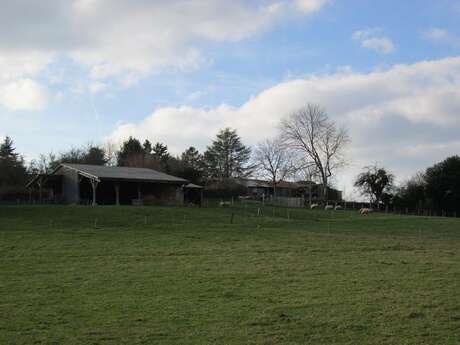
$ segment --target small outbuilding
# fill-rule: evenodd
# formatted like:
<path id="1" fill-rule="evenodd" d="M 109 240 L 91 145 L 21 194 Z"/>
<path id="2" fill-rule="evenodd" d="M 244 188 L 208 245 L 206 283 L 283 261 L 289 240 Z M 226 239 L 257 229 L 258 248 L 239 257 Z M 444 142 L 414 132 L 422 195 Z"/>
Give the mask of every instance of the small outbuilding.
<path id="1" fill-rule="evenodd" d="M 43 190 L 49 191 L 52 201 L 67 204 L 112 204 L 116 205 L 123 204 L 148 204 L 181 205 L 188 202 L 184 197 L 193 193 L 194 197 L 193 202 L 201 203 L 201 198 L 197 197 L 196 191 L 200 186 L 192 185 L 193 188 L 188 188 L 189 181 L 148 168 L 120 167 L 62 163 L 50 174 L 40 174 L 33 178 L 27 185 L 30 190 L 37 189 L 42 202 Z"/>

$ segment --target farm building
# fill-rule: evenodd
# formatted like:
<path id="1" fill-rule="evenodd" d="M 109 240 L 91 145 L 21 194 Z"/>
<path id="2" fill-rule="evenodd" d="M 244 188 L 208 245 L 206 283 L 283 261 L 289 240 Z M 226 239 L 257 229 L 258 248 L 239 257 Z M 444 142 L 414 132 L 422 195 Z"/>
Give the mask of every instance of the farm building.
<path id="1" fill-rule="evenodd" d="M 147 168 L 119 167 L 63 163 L 49 174 L 40 174 L 33 178 L 27 185 L 30 191 L 34 189 L 38 191 L 40 201 L 46 201 L 69 204 L 116 204 L 160 204 L 181 205 L 190 203 L 201 204 L 202 195 L 200 186 L 190 184 L 187 180 Z M 43 198 L 44 191 L 47 191 L 47 200 Z"/>
<path id="2" fill-rule="evenodd" d="M 205 187 L 205 196 L 212 198 L 231 198 L 242 197 L 248 199 L 271 202 L 275 199 L 297 199 L 296 204 L 304 204 L 321 203 L 323 200 L 323 190 L 322 185 L 311 181 L 299 181 L 295 182 L 287 181 L 282 181 L 276 184 L 276 198 L 274 195 L 273 183 L 270 181 L 256 179 L 242 178 L 230 178 L 230 179 L 210 181 Z M 333 188 L 328 187 L 328 202 L 335 203 L 342 201 L 342 192 Z"/>
<path id="3" fill-rule="evenodd" d="M 322 185 L 314 182 L 306 181 L 299 181 L 295 182 L 285 181 L 280 181 L 276 186 L 276 193 L 277 197 L 302 197 L 307 200 L 311 197 L 312 201 L 315 202 L 322 199 L 323 190 Z M 247 191 L 247 196 L 258 197 L 262 197 L 263 194 L 265 198 L 273 197 L 273 184 L 271 181 L 267 181 L 254 179 L 235 179 L 235 182 L 245 187 Z M 328 187 L 328 199 L 331 201 L 342 201 L 342 192 L 333 188 Z"/>

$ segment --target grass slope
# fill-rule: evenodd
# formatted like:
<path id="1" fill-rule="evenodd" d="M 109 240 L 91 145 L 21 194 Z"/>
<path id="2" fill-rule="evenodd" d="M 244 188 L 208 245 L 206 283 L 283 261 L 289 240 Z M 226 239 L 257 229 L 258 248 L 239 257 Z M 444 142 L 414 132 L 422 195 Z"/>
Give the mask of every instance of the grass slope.
<path id="1" fill-rule="evenodd" d="M 255 208 L 223 209 L 199 209 L 144 207 L 86 207 L 42 206 L 30 207 L 2 206 L 0 210 L 0 344 L 417 344 L 460 344 L 460 223 L 459 219 L 410 217 L 383 215 L 359 216 L 356 211 L 331 212 L 303 210 L 267 209 L 257 218 Z"/>

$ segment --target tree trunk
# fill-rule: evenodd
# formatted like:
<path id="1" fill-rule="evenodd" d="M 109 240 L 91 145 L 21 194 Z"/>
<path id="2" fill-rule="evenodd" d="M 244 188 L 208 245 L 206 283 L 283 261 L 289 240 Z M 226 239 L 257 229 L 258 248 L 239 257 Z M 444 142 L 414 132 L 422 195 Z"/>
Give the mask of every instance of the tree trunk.
<path id="1" fill-rule="evenodd" d="M 328 193 L 327 178 L 324 174 L 322 177 L 323 185 L 323 199 L 324 205 L 327 205 L 328 199 Z"/>

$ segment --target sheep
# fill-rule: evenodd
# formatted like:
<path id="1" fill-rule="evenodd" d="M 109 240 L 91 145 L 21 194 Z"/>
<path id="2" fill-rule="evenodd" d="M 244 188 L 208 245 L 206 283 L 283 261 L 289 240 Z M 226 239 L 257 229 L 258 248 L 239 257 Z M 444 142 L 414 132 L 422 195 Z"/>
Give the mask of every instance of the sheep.
<path id="1" fill-rule="evenodd" d="M 315 209 L 319 207 L 319 205 L 317 204 L 311 204 L 310 207 L 310 209 Z"/>
<path id="2" fill-rule="evenodd" d="M 332 205 L 326 205 L 324 209 L 327 210 L 333 210 L 334 208 L 334 206 Z"/>
<path id="3" fill-rule="evenodd" d="M 334 209 L 337 210 L 343 210 L 343 207 L 340 205 L 336 205 Z"/>
<path id="4" fill-rule="evenodd" d="M 369 214 L 373 212 L 373 209 L 371 208 L 362 208 L 359 210 L 360 214 L 364 215 L 365 214 Z"/>
<path id="5" fill-rule="evenodd" d="M 231 202 L 227 201 L 221 201 L 219 204 L 220 207 L 229 207 L 231 206 Z"/>

